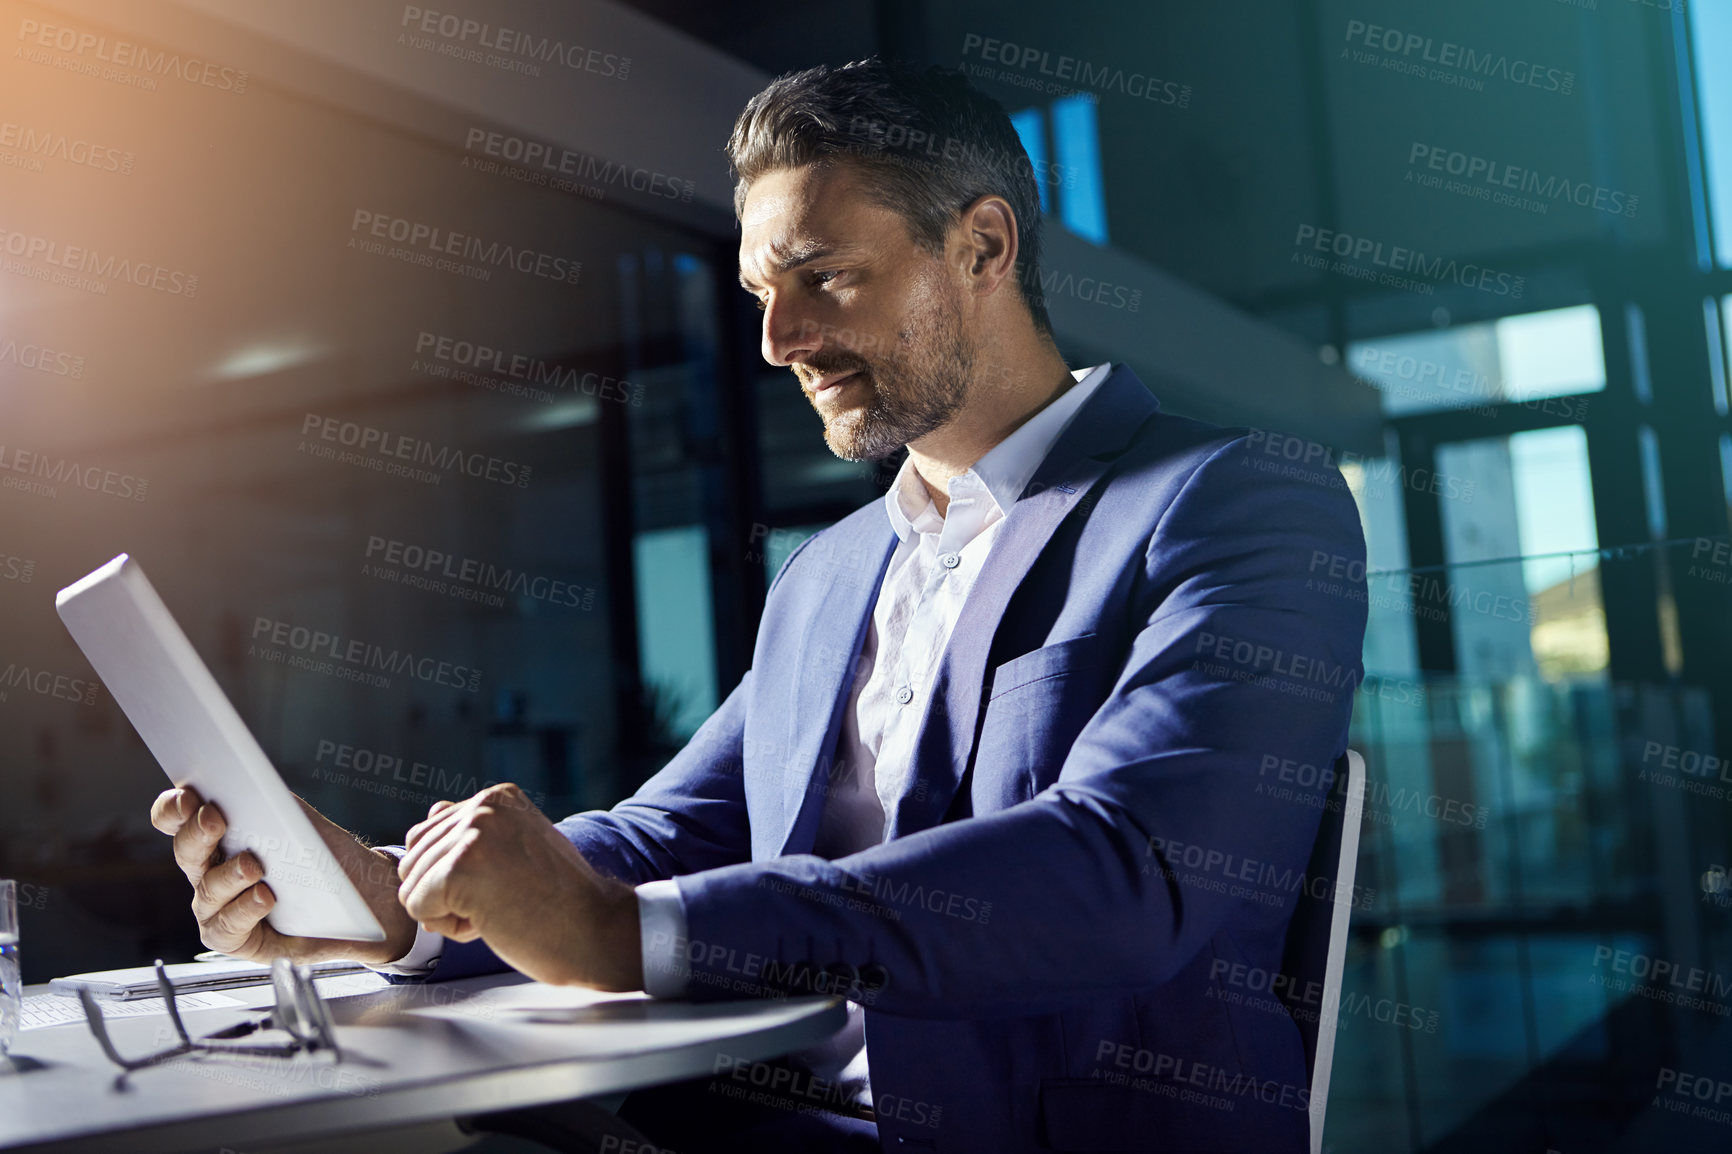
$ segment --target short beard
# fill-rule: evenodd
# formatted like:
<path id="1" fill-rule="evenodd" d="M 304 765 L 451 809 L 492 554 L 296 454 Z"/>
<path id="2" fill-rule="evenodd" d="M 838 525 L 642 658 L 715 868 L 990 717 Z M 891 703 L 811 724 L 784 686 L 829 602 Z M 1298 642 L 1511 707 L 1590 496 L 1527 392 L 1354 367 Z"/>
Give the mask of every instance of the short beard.
<path id="1" fill-rule="evenodd" d="M 864 407 L 853 407 L 825 421 L 825 441 L 836 456 L 850 461 L 877 461 L 948 423 L 964 405 L 975 361 L 975 350 L 963 334 L 959 302 L 947 295 L 933 312 L 915 322 L 913 330 L 902 337 L 909 353 L 886 357 L 875 365 L 859 364 L 873 395 Z"/>

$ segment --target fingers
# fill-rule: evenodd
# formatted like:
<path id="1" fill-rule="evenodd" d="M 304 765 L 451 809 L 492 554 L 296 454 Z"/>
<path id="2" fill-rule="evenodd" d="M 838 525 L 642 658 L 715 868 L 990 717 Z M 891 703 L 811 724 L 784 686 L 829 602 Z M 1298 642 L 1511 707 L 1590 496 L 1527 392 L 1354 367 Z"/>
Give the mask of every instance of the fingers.
<path id="1" fill-rule="evenodd" d="M 495 816 L 495 807 L 525 808 L 515 803 L 525 796 L 514 784 L 492 785 L 460 803 L 442 800 L 430 807 L 427 818 L 410 829 L 406 838 L 407 851 L 398 864 L 398 900 L 404 910 L 427 929 L 459 941 L 471 941 L 481 932 L 471 919 L 458 911 L 468 904 L 454 889 L 465 851 L 481 837 L 480 825 Z"/>
<path id="2" fill-rule="evenodd" d="M 211 802 L 196 806 L 174 836 L 174 855 L 177 863 L 190 880 L 196 885 L 206 870 L 216 863 L 221 839 L 226 829 L 226 821 L 220 809 Z"/>
<path id="3" fill-rule="evenodd" d="M 473 941 L 479 935 L 470 920 L 453 914 L 420 922 L 421 926 L 430 932 L 461 942 Z"/>
<path id="4" fill-rule="evenodd" d="M 459 804 L 445 799 L 436 802 L 430 807 L 427 818 L 411 827 L 405 836 L 405 848 L 413 849 L 418 840 L 426 836 L 429 831 L 442 823 L 442 819 L 454 809 L 459 808 Z"/>
<path id="5" fill-rule="evenodd" d="M 448 872 L 447 868 L 441 868 L 442 854 L 429 854 L 424 856 L 414 875 L 406 873 L 398 891 L 399 901 L 412 918 L 421 923 L 432 925 L 451 914 L 444 892 L 443 882 Z"/>
<path id="6" fill-rule="evenodd" d="M 413 919 L 454 937 L 467 933 L 461 940 L 468 940 L 475 935 L 466 915 L 460 912 L 467 904 L 458 891 L 460 874 L 456 872 L 465 850 L 480 837 L 480 831 L 468 826 L 458 826 L 436 841 L 424 840 L 425 850 L 411 868 L 406 857 L 401 870 L 403 880 L 398 891 L 399 902 Z"/>
<path id="7" fill-rule="evenodd" d="M 481 796 L 477 795 L 460 804 L 449 804 L 437 814 L 411 828 L 405 840 L 406 852 L 399 866 L 399 875 L 404 876 L 428 849 L 442 840 L 454 829 L 471 819 L 481 808 Z"/>
<path id="8" fill-rule="evenodd" d="M 262 864 L 249 851 L 207 869 L 194 883 L 193 910 L 196 918 L 201 924 L 265 876 Z"/>
<path id="9" fill-rule="evenodd" d="M 409 829 L 404 844 L 412 855 L 418 843 L 429 838 L 437 839 L 449 829 L 452 822 L 467 814 L 473 814 L 484 806 L 514 809 L 535 809 L 526 796 L 514 783 L 498 783 L 487 787 L 461 802 L 442 800 L 435 802 L 430 808 L 428 817 Z"/>
<path id="10" fill-rule="evenodd" d="M 458 854 L 479 836 L 479 831 L 464 823 L 455 822 L 440 837 L 425 837 L 415 851 L 405 855 L 399 865 L 399 897 L 406 910 L 418 921 L 429 912 L 435 915 L 445 912 L 444 908 L 418 913 L 416 907 L 410 904 L 411 895 L 419 894 L 422 901 L 426 901 L 425 892 L 431 888 L 442 889 L 445 877 Z"/>
<path id="11" fill-rule="evenodd" d="M 151 823 L 158 831 L 172 836 L 174 858 L 194 887 L 192 909 L 200 927 L 201 939 L 207 947 L 236 956 L 248 956 L 257 950 L 264 934 L 260 925 L 275 903 L 274 894 L 261 882 L 263 867 L 250 852 L 218 864 L 220 841 L 226 830 L 226 820 L 217 805 L 205 803 L 196 789 L 185 787 L 164 791 L 152 802 Z"/>
<path id="12" fill-rule="evenodd" d="M 177 833 L 185 822 L 196 810 L 203 801 L 198 792 L 190 787 L 166 790 L 154 800 L 151 809 L 151 823 L 158 831 L 172 836 Z"/>
<path id="13" fill-rule="evenodd" d="M 244 889 L 240 895 L 213 912 L 209 917 L 200 919 L 201 939 L 207 947 L 235 956 L 247 957 L 257 952 L 265 933 L 263 921 L 275 904 L 275 896 L 264 882 L 259 882 Z"/>
<path id="14" fill-rule="evenodd" d="M 473 809 L 481 805 L 491 805 L 498 808 L 527 809 L 535 808 L 520 788 L 513 783 L 497 783 L 487 787 L 461 802 L 442 799 L 434 803 L 429 809 L 427 818 L 411 827 L 406 836 L 405 846 L 412 848 L 417 840 L 450 818 L 453 810 Z"/>

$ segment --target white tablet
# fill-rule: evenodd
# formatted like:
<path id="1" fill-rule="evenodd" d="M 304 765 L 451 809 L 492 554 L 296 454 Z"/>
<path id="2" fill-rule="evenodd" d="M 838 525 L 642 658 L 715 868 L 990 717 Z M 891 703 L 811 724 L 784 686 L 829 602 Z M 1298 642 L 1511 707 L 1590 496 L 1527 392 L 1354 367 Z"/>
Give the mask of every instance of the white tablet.
<path id="1" fill-rule="evenodd" d="M 383 941 L 384 931 L 137 564 L 124 553 L 56 594 L 57 612 L 95 670 L 175 785 L 192 787 L 223 810 L 228 826 L 221 845 L 228 857 L 250 850 L 261 862 L 277 902 L 266 921 L 284 935 L 367 941 Z"/>

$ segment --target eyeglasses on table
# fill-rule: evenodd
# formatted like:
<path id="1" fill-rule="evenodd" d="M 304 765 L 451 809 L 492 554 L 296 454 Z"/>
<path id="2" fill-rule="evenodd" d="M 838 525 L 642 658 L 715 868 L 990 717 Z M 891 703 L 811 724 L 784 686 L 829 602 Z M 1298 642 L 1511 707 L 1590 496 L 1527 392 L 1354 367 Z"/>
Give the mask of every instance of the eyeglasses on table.
<path id="1" fill-rule="evenodd" d="M 304 1052 L 329 1051 L 339 1063 L 343 1059 L 326 1005 L 316 989 L 310 968 L 294 966 L 286 957 L 273 960 L 271 974 L 276 1004 L 268 1016 L 234 1025 L 196 1039 L 189 1034 L 180 1015 L 175 990 L 160 959 L 155 960 L 156 980 L 179 1043 L 156 1053 L 130 1059 L 121 1055 L 109 1035 L 105 1018 L 90 991 L 82 988 L 77 993 L 88 1025 L 108 1059 L 128 1073 L 194 1054 L 267 1057 L 291 1057 Z M 272 1028 L 287 1032 L 290 1040 L 279 1043 L 240 1043 L 232 1040 Z"/>

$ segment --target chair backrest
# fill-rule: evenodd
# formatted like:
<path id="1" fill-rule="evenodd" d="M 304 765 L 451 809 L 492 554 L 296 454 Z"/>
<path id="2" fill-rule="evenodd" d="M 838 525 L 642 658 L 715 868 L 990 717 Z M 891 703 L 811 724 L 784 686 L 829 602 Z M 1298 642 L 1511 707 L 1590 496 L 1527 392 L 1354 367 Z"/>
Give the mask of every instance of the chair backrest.
<path id="1" fill-rule="evenodd" d="M 1351 911 L 1365 787 L 1364 760 L 1358 752 L 1349 749 L 1333 766 L 1335 777 L 1329 790 L 1298 902 L 1284 944 L 1282 973 L 1286 979 L 1283 995 L 1294 1015 L 1302 1036 L 1310 1081 L 1309 1108 L 1311 1154 L 1320 1154 Z"/>

